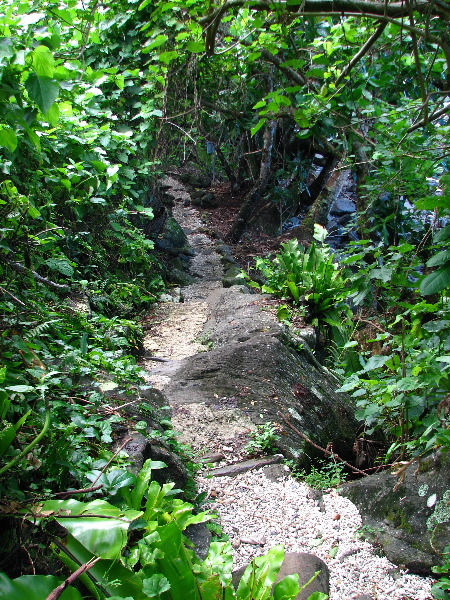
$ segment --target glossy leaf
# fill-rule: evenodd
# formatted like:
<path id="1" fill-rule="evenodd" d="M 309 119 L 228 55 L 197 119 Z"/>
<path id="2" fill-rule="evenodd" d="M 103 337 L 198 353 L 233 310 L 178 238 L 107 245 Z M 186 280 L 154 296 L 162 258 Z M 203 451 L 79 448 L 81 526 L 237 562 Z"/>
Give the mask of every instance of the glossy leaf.
<path id="1" fill-rule="evenodd" d="M 34 73 L 31 73 L 25 82 L 25 86 L 31 99 L 35 102 L 43 113 L 47 113 L 50 109 L 55 101 L 58 97 L 60 91 L 60 87 L 57 81 L 47 76 L 39 76 Z"/>
<path id="2" fill-rule="evenodd" d="M 25 575 L 11 580 L 4 573 L 0 573 L 0 600 L 45 600 L 50 593 L 64 581 L 54 576 L 34 575 Z M 70 586 L 60 594 L 60 600 L 82 600 L 82 596 L 78 590 Z"/>

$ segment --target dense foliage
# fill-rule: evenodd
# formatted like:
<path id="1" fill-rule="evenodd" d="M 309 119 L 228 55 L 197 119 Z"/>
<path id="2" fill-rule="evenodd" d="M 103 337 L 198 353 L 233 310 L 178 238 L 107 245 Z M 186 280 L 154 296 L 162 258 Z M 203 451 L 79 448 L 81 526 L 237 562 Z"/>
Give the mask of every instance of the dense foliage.
<path id="1" fill-rule="evenodd" d="M 71 572 L 89 562 L 90 575 L 80 574 L 84 592 L 95 598 L 185 598 L 187 582 L 194 598 L 231 597 L 229 548 L 213 546 L 207 561 L 199 562 L 183 542 L 182 529 L 205 515 L 192 516 L 192 506 L 175 499 L 171 488 L 152 483 L 150 463 L 136 477 L 126 471 L 127 458 L 110 450 L 115 428 L 123 417 L 105 405 L 104 392 L 114 390 L 126 397 L 143 383 L 136 361 L 142 333 L 137 321 L 138 313 L 157 299 L 164 286 L 163 257 L 155 251 L 155 181 L 163 166 L 190 160 L 206 171 L 209 163 L 205 142 L 212 143 L 231 192 L 242 195 L 242 206 L 227 236 L 236 242 L 251 224 L 264 223 L 275 233 L 289 216 L 305 215 L 298 236 L 306 245 L 289 240 L 275 258 L 258 261 L 269 287 L 302 307 L 304 317 L 333 342 L 330 366 L 342 377 L 342 390 L 353 394 L 367 436 L 379 429 L 389 442 L 388 460 L 411 459 L 436 448 L 449 449 L 450 364 L 449 311 L 450 258 L 449 101 L 450 86 L 449 7 L 446 1 L 386 2 L 303 0 L 289 2 L 116 0 L 111 3 L 0 0 L 0 347 L 0 487 L 3 508 L 14 522 L 28 521 L 27 536 L 41 540 L 26 552 L 31 564 L 51 538 L 54 553 Z M 329 207 L 321 191 L 343 169 L 351 169 L 355 180 L 357 212 L 353 241 L 340 251 L 339 265 L 321 227 L 315 230 Z M 267 597 L 282 556 L 279 549 L 253 565 L 237 591 L 237 598 Z M 0 576 L 0 597 L 21 598 L 30 585 L 27 574 L 15 579 Z M 37 577 L 35 598 L 44 598 L 60 583 L 52 575 Z M 100 480 L 103 487 L 77 496 L 78 501 L 56 499 L 61 490 L 91 487 Z M 287 581 L 273 592 L 275 598 L 296 597 L 296 581 Z M 13 578 L 27 571 L 20 560 L 9 573 Z M 72 586 L 60 597 L 77 600 L 81 594 Z M 56 525 L 63 525 L 70 534 L 62 544 Z M 15 531 L 9 551 L 24 546 Z M 179 590 L 174 568 L 186 578 Z"/>

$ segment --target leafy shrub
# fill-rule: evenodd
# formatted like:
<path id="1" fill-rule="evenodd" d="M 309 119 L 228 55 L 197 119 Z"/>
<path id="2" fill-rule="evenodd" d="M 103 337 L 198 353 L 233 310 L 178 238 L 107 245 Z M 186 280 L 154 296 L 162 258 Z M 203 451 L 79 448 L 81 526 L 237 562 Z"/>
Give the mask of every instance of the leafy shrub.
<path id="1" fill-rule="evenodd" d="M 346 480 L 345 468 L 343 464 L 334 460 L 331 456 L 328 461 L 322 460 L 319 467 L 312 466 L 310 471 L 298 470 L 294 466 L 290 465 L 293 476 L 299 479 L 312 488 L 319 489 L 325 489 L 337 487 Z"/>
<path id="2" fill-rule="evenodd" d="M 268 453 L 272 453 L 275 449 L 275 443 L 278 438 L 276 426 L 272 423 L 268 422 L 257 426 L 255 430 L 250 433 L 251 440 L 244 448 L 245 452 L 250 455 L 257 455 L 265 452 Z"/>

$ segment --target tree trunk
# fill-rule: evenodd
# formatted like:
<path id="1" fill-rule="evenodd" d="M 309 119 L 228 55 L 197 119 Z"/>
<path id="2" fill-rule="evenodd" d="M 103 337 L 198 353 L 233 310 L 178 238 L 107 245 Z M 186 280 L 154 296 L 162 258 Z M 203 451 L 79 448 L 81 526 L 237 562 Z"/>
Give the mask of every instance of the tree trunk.
<path id="1" fill-rule="evenodd" d="M 314 224 L 317 223 L 326 227 L 329 212 L 331 205 L 340 194 L 347 171 L 335 169 L 329 178 L 321 193 L 317 197 L 301 224 L 295 231 L 295 237 L 301 240 L 311 241 L 314 231 Z"/>
<path id="2" fill-rule="evenodd" d="M 303 207 L 312 206 L 316 201 L 324 188 L 327 184 L 339 160 L 335 155 L 328 155 L 324 166 L 319 174 L 309 187 L 307 185 L 307 191 L 303 191 L 300 196 L 297 209 L 297 213 Z"/>
<path id="3" fill-rule="evenodd" d="M 240 238 L 246 227 L 248 221 L 253 215 L 258 207 L 258 204 L 267 186 L 270 176 L 272 157 L 272 149 L 277 125 L 276 120 L 272 120 L 267 123 L 263 138 L 264 142 L 262 152 L 259 177 L 255 184 L 245 197 L 243 203 L 235 220 L 226 237 L 227 241 L 233 242 L 237 242 Z"/>
<path id="4" fill-rule="evenodd" d="M 358 231 L 362 239 L 366 234 L 364 233 L 368 223 L 367 217 L 368 203 L 368 195 L 365 186 L 367 178 L 369 174 L 369 164 L 367 155 L 363 148 L 363 144 L 357 140 L 353 140 L 352 148 L 355 158 L 356 186 L 356 199 L 357 215 Z"/>

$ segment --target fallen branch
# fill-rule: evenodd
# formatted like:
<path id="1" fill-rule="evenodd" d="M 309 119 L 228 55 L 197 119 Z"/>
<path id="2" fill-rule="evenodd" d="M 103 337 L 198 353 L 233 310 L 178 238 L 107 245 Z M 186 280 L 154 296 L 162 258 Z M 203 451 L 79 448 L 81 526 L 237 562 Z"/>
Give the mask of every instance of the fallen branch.
<path id="1" fill-rule="evenodd" d="M 340 457 L 335 453 L 331 451 L 321 447 L 315 443 L 311 440 L 304 434 L 295 427 L 283 413 L 279 413 L 279 415 L 290 429 L 291 429 L 298 435 L 314 447 L 329 456 L 331 456 L 347 466 L 354 472 L 367 477 L 367 473 L 355 467 Z"/>
<path id="2" fill-rule="evenodd" d="M 8 295 L 15 301 L 19 304 L 24 307 L 26 307 L 26 304 L 24 303 L 15 296 L 10 292 L 4 288 L 0 286 L 0 291 Z"/>
<path id="3" fill-rule="evenodd" d="M 92 492 L 102 488 L 104 484 L 98 484 L 100 485 L 93 486 L 86 488 L 74 490 L 70 490 L 62 492 L 58 492 L 53 494 L 54 497 L 59 497 L 63 499 L 67 496 L 77 494 Z"/>
<path id="4" fill-rule="evenodd" d="M 96 562 L 100 561 L 100 557 L 97 557 L 90 560 L 86 563 L 82 565 L 73 573 L 61 584 L 56 588 L 47 596 L 46 600 L 57 600 L 68 586 L 72 584 L 77 578 L 94 566 Z"/>
<path id="5" fill-rule="evenodd" d="M 27 275 L 33 277 L 37 281 L 56 291 L 63 292 L 69 292 L 70 288 L 69 286 L 56 283 L 38 274 L 37 272 L 27 268 L 20 263 L 12 261 L 7 259 L 6 262 L 12 269 L 18 273 Z"/>

